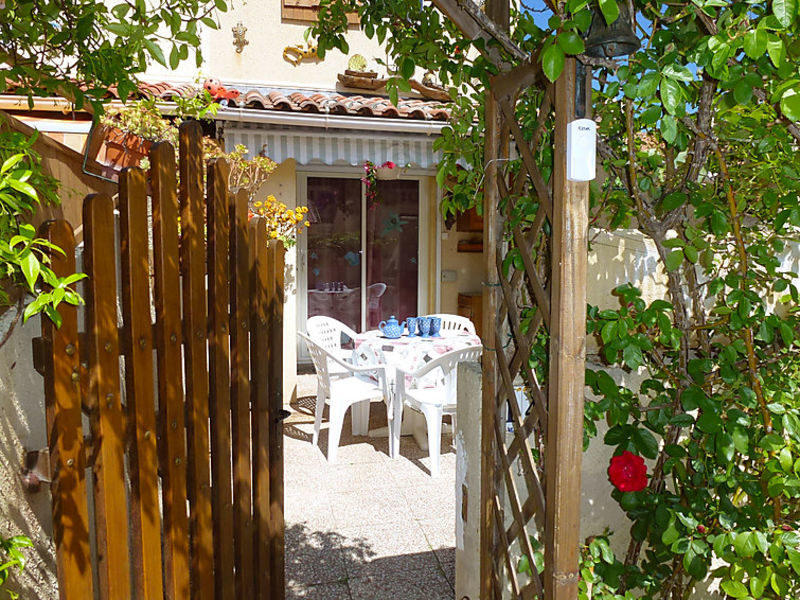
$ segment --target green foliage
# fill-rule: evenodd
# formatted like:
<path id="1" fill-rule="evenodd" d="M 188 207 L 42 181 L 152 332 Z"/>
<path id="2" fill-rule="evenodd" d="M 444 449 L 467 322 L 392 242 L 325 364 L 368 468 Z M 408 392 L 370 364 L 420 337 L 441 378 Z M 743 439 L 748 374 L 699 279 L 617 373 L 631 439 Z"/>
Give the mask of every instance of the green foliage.
<path id="1" fill-rule="evenodd" d="M 25 308 L 23 315 L 25 320 L 43 311 L 57 326 L 62 321 L 57 309 L 62 300 L 75 305 L 80 303 L 81 299 L 71 286 L 83 276 L 75 275 L 59 279 L 49 267 L 48 251 L 61 251 L 46 240 L 36 237 L 35 227 L 25 222 L 32 214 L 43 199 L 49 203 L 57 203 L 57 182 L 42 171 L 40 157 L 33 149 L 36 134 L 30 139 L 17 132 L 0 132 L 0 282 L 6 287 L 8 283 L 23 290 L 35 298 Z M 0 289 L 0 305 L 9 305 L 11 300 L 7 291 Z"/>
<path id="2" fill-rule="evenodd" d="M 4 586 L 15 568 L 19 572 L 23 571 L 27 561 L 22 549 L 33 545 L 30 539 L 24 536 L 15 536 L 8 538 L 0 537 L 0 589 Z M 12 600 L 19 598 L 19 594 L 11 590 L 5 589 L 6 597 Z"/>
<path id="3" fill-rule="evenodd" d="M 88 101 L 96 112 L 101 114 L 109 86 L 115 86 L 123 100 L 137 89 L 136 76 L 145 70 L 148 63 L 156 62 L 173 69 L 193 51 L 198 67 L 202 62 L 199 27 L 218 28 L 214 13 L 228 9 L 226 0 L 168 0 L 117 2 L 98 2 L 82 0 L 67 3 L 50 0 L 35 2 L 28 0 L 8 0 L 0 10 L 0 79 L 5 87 L 26 96 L 59 94 L 75 101 L 79 109 Z"/>
<path id="4" fill-rule="evenodd" d="M 636 228 L 654 245 L 666 285 L 663 299 L 647 302 L 630 283 L 617 287 L 604 309 L 589 307 L 588 326 L 607 365 L 643 374 L 642 384 L 622 388 L 605 369 L 587 372 L 586 381 L 594 394 L 585 411 L 585 444 L 599 433 L 598 423 L 607 423 L 604 444 L 651 458 L 650 485 L 640 492 L 611 492 L 630 520 L 631 541 L 624 560 L 613 557 L 603 536 L 588 540 L 583 556 L 581 590 L 584 598 L 689 598 L 697 582 L 713 575 L 730 598 L 800 598 L 800 361 L 797 354 L 800 294 L 787 257 L 800 239 L 800 170 L 796 156 L 800 137 L 800 22 L 796 0 L 655 2 L 635 0 L 643 48 L 628 58 L 596 67 L 593 100 L 604 179 L 591 186 L 591 224 L 604 229 Z M 566 55 L 581 53 L 579 40 L 596 8 L 610 24 L 619 14 L 618 2 L 613 0 L 557 2 L 565 11 L 552 15 L 546 28 L 538 27 L 528 11 L 511 11 L 509 39 L 522 51 L 514 55 L 490 35 L 465 40 L 442 13 L 409 0 L 346 1 L 325 0 L 312 34 L 319 38 L 320 51 L 335 48 L 345 51 L 346 11 L 359 12 L 365 33 L 385 42 L 391 57 L 409 57 L 417 67 L 434 71 L 453 99 L 453 118 L 435 147 L 444 154 L 436 180 L 450 191 L 442 205 L 445 213 L 481 204 L 485 170 L 483 145 L 485 92 L 500 63 L 489 58 L 492 53 L 513 67 L 525 56 L 537 57 L 548 80 L 559 78 Z M 535 86 L 521 91 L 514 108 L 525 140 L 541 135 L 534 157 L 546 183 L 553 172 L 552 119 L 538 113 L 543 94 Z M 508 226 L 529 227 L 541 202 L 531 187 L 502 199 L 500 207 Z M 547 253 L 542 247 L 526 258 L 510 234 L 502 269 L 509 276 Z M 541 383 L 546 381 L 547 338 L 538 336 L 529 361 Z M 530 298 L 522 309 L 526 329 L 537 317 Z M 521 165 L 512 159 L 502 166 L 510 181 Z M 531 574 L 530 557 L 517 568 Z"/>

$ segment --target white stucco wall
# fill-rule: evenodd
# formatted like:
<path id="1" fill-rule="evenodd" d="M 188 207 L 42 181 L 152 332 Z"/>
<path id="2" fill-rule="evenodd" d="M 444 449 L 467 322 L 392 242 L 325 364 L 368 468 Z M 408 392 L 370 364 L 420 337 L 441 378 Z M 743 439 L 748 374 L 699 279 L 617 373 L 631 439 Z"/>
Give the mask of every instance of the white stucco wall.
<path id="1" fill-rule="evenodd" d="M 297 67 L 283 58 L 284 47 L 306 44 L 303 35 L 309 24 L 281 19 L 281 0 L 249 2 L 234 2 L 227 13 L 218 13 L 220 26 L 218 30 L 200 27 L 204 63 L 197 69 L 194 57 L 181 63 L 176 71 L 171 71 L 157 64 L 150 65 L 144 78 L 149 81 L 191 82 L 198 78 L 217 77 L 224 85 L 263 86 L 326 90 L 336 89 L 338 73 L 344 73 L 350 55 L 358 53 L 366 58 L 371 68 L 378 68 L 375 58 L 387 59 L 375 40 L 370 40 L 357 28 L 351 27 L 348 34 L 349 54 L 345 55 L 337 50 L 332 51 L 322 60 L 304 61 Z M 232 28 L 240 21 L 248 29 L 245 36 L 248 42 L 241 53 L 237 53 L 233 41 Z M 380 68 L 379 73 L 384 74 L 386 69 Z"/>
<path id="2" fill-rule="evenodd" d="M 35 547 L 23 550 L 29 561 L 22 575 L 14 575 L 6 588 L 20 593 L 23 600 L 55 600 L 57 596 L 49 487 L 43 484 L 38 493 L 26 493 L 21 485 L 20 470 L 26 450 L 41 449 L 47 447 L 43 379 L 33 368 L 31 339 L 41 334 L 38 316 L 24 325 L 18 325 L 7 342 L 0 350 L 0 536 L 27 535 L 33 542 Z M 12 309 L 0 317 L 0 339 L 8 331 L 16 311 Z M 6 594 L 0 589 L 0 598 Z"/>

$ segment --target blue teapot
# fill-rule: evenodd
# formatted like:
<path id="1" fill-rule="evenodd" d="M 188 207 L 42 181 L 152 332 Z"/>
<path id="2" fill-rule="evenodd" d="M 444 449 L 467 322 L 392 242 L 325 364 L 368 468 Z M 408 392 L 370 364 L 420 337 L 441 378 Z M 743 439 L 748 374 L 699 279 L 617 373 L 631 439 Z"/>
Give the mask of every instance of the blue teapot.
<path id="1" fill-rule="evenodd" d="M 377 327 L 386 338 L 394 339 L 401 338 L 403 331 L 403 325 L 398 322 L 393 314 L 387 321 L 381 321 Z"/>

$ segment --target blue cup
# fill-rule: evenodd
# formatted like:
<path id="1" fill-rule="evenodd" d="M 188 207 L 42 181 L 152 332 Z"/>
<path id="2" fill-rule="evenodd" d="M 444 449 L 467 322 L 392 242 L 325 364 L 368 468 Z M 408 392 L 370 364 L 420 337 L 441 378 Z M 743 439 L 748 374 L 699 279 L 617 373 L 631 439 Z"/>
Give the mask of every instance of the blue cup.
<path id="1" fill-rule="evenodd" d="M 431 325 L 430 329 L 431 337 L 441 337 L 440 332 L 442 321 L 440 317 L 430 317 Z"/>
<path id="2" fill-rule="evenodd" d="M 425 338 L 430 338 L 431 319 L 428 317 L 417 317 L 417 324 L 420 335 L 420 337 Z"/>
<path id="3" fill-rule="evenodd" d="M 413 317 L 408 317 L 406 320 L 406 324 L 408 332 L 408 337 L 416 337 L 415 331 L 417 324 L 417 319 Z"/>

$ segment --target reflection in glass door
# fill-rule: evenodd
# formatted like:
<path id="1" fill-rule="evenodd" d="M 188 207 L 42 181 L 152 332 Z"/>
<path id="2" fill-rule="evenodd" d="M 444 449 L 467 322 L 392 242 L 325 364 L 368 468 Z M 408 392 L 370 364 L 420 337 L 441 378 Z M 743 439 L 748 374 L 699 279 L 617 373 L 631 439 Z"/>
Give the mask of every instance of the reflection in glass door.
<path id="1" fill-rule="evenodd" d="M 380 321 L 394 314 L 399 320 L 417 314 L 419 262 L 419 182 L 414 180 L 378 181 L 377 200 L 366 205 L 361 180 L 329 177 L 307 177 L 307 202 L 311 226 L 307 231 L 306 270 L 306 316 L 325 315 L 338 319 L 357 331 L 375 329 Z M 366 257 L 366 263 L 362 265 L 362 257 Z"/>
<path id="2" fill-rule="evenodd" d="M 419 183 L 412 180 L 377 181 L 377 201 L 367 208 L 367 315 L 366 329 L 375 329 L 380 321 L 394 315 L 400 320 L 417 314 L 419 234 Z"/>
<path id="3" fill-rule="evenodd" d="M 362 218 L 361 183 L 358 179 L 328 178 L 308 178 L 308 205 L 311 224 L 307 234 L 307 316 L 325 315 L 335 318 L 357 331 L 361 329 L 361 282 L 362 276 L 361 259 L 362 253 L 361 224 Z"/>

